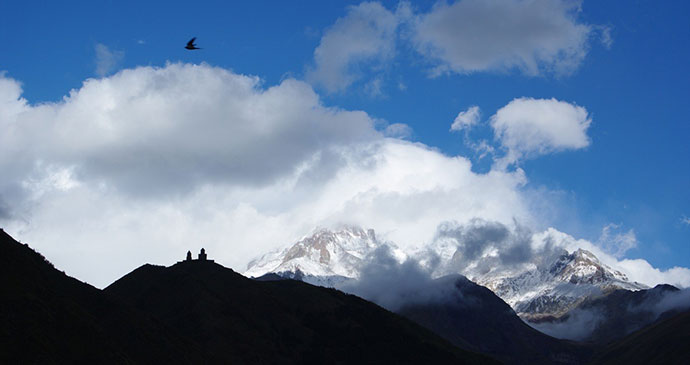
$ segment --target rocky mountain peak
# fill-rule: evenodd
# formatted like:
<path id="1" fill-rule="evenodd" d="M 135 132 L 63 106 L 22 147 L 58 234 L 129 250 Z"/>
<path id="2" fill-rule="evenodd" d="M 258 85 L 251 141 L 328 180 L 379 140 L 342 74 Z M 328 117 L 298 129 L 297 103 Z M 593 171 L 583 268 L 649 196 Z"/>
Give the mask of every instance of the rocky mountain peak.
<path id="1" fill-rule="evenodd" d="M 318 228 L 292 245 L 272 252 L 250 262 L 245 275 L 258 277 L 269 272 L 295 272 L 299 271 L 312 276 L 341 276 L 351 278 L 359 277 L 359 269 L 363 258 L 380 245 L 372 228 L 367 230 L 354 226 L 344 226 L 336 230 Z"/>
<path id="2" fill-rule="evenodd" d="M 600 262 L 598 258 L 591 252 L 583 249 L 578 249 L 572 253 L 561 255 L 549 270 L 552 275 L 556 276 L 561 282 L 569 282 L 573 284 L 601 284 L 617 282 L 628 282 L 627 276 L 619 271 L 615 270 Z"/>

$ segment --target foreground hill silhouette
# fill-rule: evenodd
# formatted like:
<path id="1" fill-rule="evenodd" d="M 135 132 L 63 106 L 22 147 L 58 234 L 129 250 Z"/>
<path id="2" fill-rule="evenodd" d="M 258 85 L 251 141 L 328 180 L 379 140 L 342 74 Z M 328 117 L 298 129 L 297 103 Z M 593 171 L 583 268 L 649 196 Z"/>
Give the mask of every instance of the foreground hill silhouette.
<path id="1" fill-rule="evenodd" d="M 188 261 L 169 267 L 144 265 L 102 291 L 72 278 L 57 270 L 38 253 L 0 231 L 0 363 L 231 363 L 235 364 L 346 363 L 407 363 L 464 364 L 497 363 L 492 358 L 459 349 L 422 327 L 357 297 L 295 281 L 267 282 L 253 281 L 212 262 Z"/>
<path id="2" fill-rule="evenodd" d="M 207 356 L 203 354 L 195 343 L 179 335 L 169 327 L 93 287 L 68 276 L 54 268 L 44 257 L 27 246 L 17 242 L 0 229 L 0 317 L 0 363 L 121 363 L 188 362 L 207 361 Z"/>
<path id="3" fill-rule="evenodd" d="M 247 363 L 408 363 L 412 364 L 433 363 L 491 363 L 495 360 L 456 348 L 426 329 L 361 298 L 332 289 L 318 287 L 292 280 L 270 281 L 254 281 L 212 262 L 195 260 L 181 262 L 169 267 L 144 265 L 107 287 L 104 291 L 125 301 L 143 311 L 152 314 L 169 326 L 175 328 L 201 346 L 205 353 L 222 354 L 230 359 L 239 359 Z"/>

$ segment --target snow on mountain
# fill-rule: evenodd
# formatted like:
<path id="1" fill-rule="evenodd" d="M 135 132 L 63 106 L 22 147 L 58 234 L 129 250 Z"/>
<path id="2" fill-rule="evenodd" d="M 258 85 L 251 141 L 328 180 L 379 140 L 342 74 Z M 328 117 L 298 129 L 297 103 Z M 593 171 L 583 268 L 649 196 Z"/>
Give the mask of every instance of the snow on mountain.
<path id="1" fill-rule="evenodd" d="M 547 317 L 558 317 L 564 314 L 589 296 L 605 294 L 615 289 L 637 290 L 649 288 L 642 284 L 629 281 L 626 275 L 600 262 L 596 256 L 590 252 L 583 249 L 579 249 L 571 253 L 564 252 L 549 264 L 544 266 L 531 264 L 527 269 L 519 273 L 511 275 L 482 275 L 472 278 L 479 284 L 487 287 L 509 304 L 522 318 L 534 320 Z"/>
<path id="2" fill-rule="evenodd" d="M 492 249 L 482 253 L 468 253 L 451 240 L 437 240 L 422 248 L 406 253 L 395 247 L 393 243 L 377 241 L 374 231 L 350 226 L 337 230 L 319 229 L 290 246 L 268 253 L 250 262 L 244 274 L 251 277 L 258 277 L 267 273 L 277 273 L 284 276 L 297 278 L 316 285 L 337 287 L 345 281 L 357 279 L 367 256 L 381 245 L 389 245 L 401 263 L 408 257 L 416 259 L 422 265 L 432 269 L 434 277 L 457 273 L 467 276 L 471 280 L 490 289 L 512 307 L 523 318 L 529 320 L 547 319 L 561 316 L 588 297 L 607 293 L 615 289 L 639 290 L 648 288 L 642 284 L 629 281 L 626 275 L 604 264 L 591 252 L 581 249 L 571 252 L 558 248 L 548 255 L 536 256 L 531 260 L 513 265 L 505 265 Z M 468 260 L 469 255 L 474 255 L 472 260 Z"/>
<path id="3" fill-rule="evenodd" d="M 270 272 L 279 273 L 289 277 L 296 275 L 302 280 L 312 283 L 327 286 L 331 286 L 346 279 L 355 279 L 359 277 L 359 270 L 366 256 L 381 245 L 391 243 L 384 243 L 377 240 L 374 230 L 370 229 L 366 231 L 358 227 L 348 226 L 339 230 L 317 229 L 310 235 L 304 237 L 294 244 L 287 247 L 270 252 L 250 262 L 244 275 L 250 277 L 258 277 Z M 401 251 L 396 249 L 397 255 L 402 255 Z"/>

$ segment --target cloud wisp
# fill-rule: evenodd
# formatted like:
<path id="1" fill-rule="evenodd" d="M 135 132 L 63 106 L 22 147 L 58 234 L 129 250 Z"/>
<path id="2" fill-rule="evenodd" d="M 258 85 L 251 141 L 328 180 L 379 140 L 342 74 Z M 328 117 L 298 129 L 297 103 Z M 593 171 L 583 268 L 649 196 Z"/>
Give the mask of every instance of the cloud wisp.
<path id="1" fill-rule="evenodd" d="M 372 301 L 392 311 L 398 311 L 402 306 L 437 302 L 451 299 L 453 294 L 460 294 L 454 290 L 452 285 L 441 285 L 432 278 L 430 268 L 421 266 L 414 258 L 408 258 L 401 262 L 392 252 L 390 246 L 382 245 L 365 259 L 365 264 L 360 271 L 360 276 L 358 280 L 344 283 L 339 289 Z"/>
<path id="2" fill-rule="evenodd" d="M 678 289 L 657 287 L 642 293 L 637 292 L 636 297 L 628 294 L 629 302 L 616 303 L 604 297 L 588 302 L 585 307 L 572 310 L 564 318 L 551 322 L 544 322 L 538 323 L 526 322 L 531 326 L 540 331 L 556 338 L 572 340 L 590 340 L 613 335 L 623 336 L 654 322 L 663 315 L 672 315 L 679 312 L 686 311 L 690 308 L 690 289 Z"/>
<path id="3" fill-rule="evenodd" d="M 624 233 L 619 233 L 615 230 L 620 229 L 620 225 L 612 224 L 613 223 L 607 225 L 602 229 L 602 233 L 598 241 L 598 246 L 602 247 L 606 251 L 615 257 L 622 258 L 628 250 L 637 247 L 638 242 L 634 230 L 631 229 Z"/>
<path id="4" fill-rule="evenodd" d="M 95 47 L 95 53 L 96 73 L 99 77 L 103 77 L 109 74 L 115 70 L 124 58 L 124 52 L 120 51 L 112 50 L 103 44 L 97 43 Z"/>
<path id="5" fill-rule="evenodd" d="M 461 131 L 465 129 L 470 129 L 479 122 L 480 114 L 480 110 L 478 106 L 470 106 L 467 110 L 459 112 L 452 124 L 449 131 Z"/>

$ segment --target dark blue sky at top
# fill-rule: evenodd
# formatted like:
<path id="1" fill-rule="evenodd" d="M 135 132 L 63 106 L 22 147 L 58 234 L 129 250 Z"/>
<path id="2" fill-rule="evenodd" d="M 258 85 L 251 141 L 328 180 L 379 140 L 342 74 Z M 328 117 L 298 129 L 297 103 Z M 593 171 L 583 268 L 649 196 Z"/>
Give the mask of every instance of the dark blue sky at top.
<path id="1" fill-rule="evenodd" d="M 372 97 L 356 86 L 336 95 L 317 89 L 326 105 L 363 111 L 392 123 L 406 123 L 414 130 L 411 139 L 442 150 L 447 155 L 475 156 L 463 143 L 462 134 L 448 132 L 456 114 L 474 104 L 481 108 L 484 123 L 498 109 L 517 97 L 554 98 L 586 107 L 593 121 L 588 133 L 593 143 L 585 149 L 551 154 L 521 163 L 533 189 L 544 188 L 561 192 L 557 197 L 568 208 L 551 222 L 562 231 L 596 241 L 603 225 L 614 223 L 635 231 L 640 244 L 628 257 L 643 257 L 658 267 L 687 266 L 690 259 L 690 225 L 681 221 L 690 215 L 690 79 L 690 3 L 679 1 L 584 1 L 579 18 L 583 23 L 610 26 L 613 43 L 609 49 L 592 39 L 586 59 L 571 76 L 527 76 L 517 71 L 444 75 L 430 79 L 426 62 L 411 50 L 401 47 L 393 64 L 385 72 L 384 96 Z M 301 1 L 203 2 L 65 1 L 3 1 L 0 5 L 0 70 L 23 84 L 24 96 L 32 104 L 57 101 L 91 77 L 97 77 L 94 46 L 100 43 L 115 51 L 125 52 L 118 69 L 175 62 L 205 63 L 260 77 L 266 87 L 274 85 L 287 77 L 302 79 L 324 31 L 344 14 L 347 5 L 360 2 Z M 203 50 L 189 53 L 182 47 L 192 35 Z M 485 124 L 470 134 L 477 138 L 492 138 L 490 128 Z M 475 159 L 475 170 L 486 171 L 491 161 Z M 433 2 L 413 3 L 415 9 L 428 10 Z M 402 91 L 396 86 L 400 81 L 406 88 Z M 390 10 L 395 3 L 384 3 Z"/>

